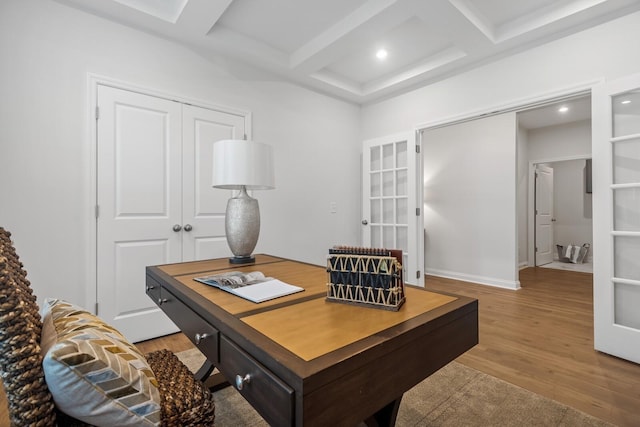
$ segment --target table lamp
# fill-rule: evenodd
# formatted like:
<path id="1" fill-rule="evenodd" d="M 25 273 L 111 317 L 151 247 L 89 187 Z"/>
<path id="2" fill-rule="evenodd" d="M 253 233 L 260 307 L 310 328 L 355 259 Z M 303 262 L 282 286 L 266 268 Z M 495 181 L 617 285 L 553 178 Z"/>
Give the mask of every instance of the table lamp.
<path id="1" fill-rule="evenodd" d="M 270 146 L 265 144 L 246 140 L 221 140 L 213 144 L 213 188 L 239 190 L 238 194 L 228 200 L 225 219 L 225 231 L 228 244 L 234 256 L 228 260 L 233 264 L 246 264 L 255 262 L 255 258 L 251 255 L 258 241 L 260 226 L 260 218 L 258 201 L 247 194 L 247 190 L 274 189 L 274 175 L 272 150 Z"/>

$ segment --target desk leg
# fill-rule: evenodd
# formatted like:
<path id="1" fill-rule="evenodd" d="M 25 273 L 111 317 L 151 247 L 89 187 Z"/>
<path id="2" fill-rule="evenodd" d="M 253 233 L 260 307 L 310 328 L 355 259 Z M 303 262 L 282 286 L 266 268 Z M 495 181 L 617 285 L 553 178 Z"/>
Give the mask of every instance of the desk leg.
<path id="1" fill-rule="evenodd" d="M 221 373 L 217 372 L 212 375 L 215 367 L 209 360 L 205 360 L 203 364 L 199 369 L 194 375 L 196 379 L 202 382 L 213 392 L 225 388 L 230 385 Z"/>
<path id="2" fill-rule="evenodd" d="M 196 379 L 202 382 L 203 382 L 210 376 L 213 371 L 215 367 L 207 358 L 203 364 L 194 375 Z"/>
<path id="3" fill-rule="evenodd" d="M 402 394 L 400 397 L 388 404 L 363 422 L 369 427 L 395 426 L 395 424 L 398 412 L 402 397 Z"/>

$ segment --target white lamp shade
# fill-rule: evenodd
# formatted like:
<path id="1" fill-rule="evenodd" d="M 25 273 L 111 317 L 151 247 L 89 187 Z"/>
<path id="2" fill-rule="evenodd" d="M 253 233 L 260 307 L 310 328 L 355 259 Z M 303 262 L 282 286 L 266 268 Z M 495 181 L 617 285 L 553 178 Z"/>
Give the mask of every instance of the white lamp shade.
<path id="1" fill-rule="evenodd" d="M 225 189 L 239 189 L 243 186 L 250 190 L 273 189 L 275 185 L 272 148 L 268 145 L 252 141 L 242 140 L 221 140 L 213 144 L 213 187 Z"/>

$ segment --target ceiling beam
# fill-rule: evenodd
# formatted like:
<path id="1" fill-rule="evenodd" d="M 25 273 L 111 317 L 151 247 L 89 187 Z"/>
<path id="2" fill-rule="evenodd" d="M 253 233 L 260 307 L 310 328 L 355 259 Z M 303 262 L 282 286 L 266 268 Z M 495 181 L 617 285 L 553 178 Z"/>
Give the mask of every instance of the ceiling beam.
<path id="1" fill-rule="evenodd" d="M 191 35 L 203 37 L 207 35 L 221 17 L 233 0 L 218 0 L 214 1 L 208 0 L 189 0 L 176 23 L 182 30 Z"/>
<path id="2" fill-rule="evenodd" d="M 405 0 L 370 0 L 360 7 L 315 37 L 310 41 L 291 54 L 289 64 L 290 68 L 309 74 L 319 70 L 338 59 L 350 53 L 354 47 L 363 42 L 372 34 L 380 34 L 408 19 L 411 15 L 410 9 L 401 7 Z"/>

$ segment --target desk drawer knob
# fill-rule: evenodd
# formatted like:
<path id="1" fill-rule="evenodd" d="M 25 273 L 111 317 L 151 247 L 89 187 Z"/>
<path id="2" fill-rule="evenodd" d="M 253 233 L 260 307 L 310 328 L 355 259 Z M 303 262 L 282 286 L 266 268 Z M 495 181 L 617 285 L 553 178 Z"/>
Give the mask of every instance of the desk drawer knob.
<path id="1" fill-rule="evenodd" d="M 201 342 L 201 341 L 205 339 L 210 336 L 210 335 L 206 333 L 200 334 L 201 333 L 196 333 L 195 338 L 195 342 L 198 346 Z"/>
<path id="2" fill-rule="evenodd" d="M 151 290 L 155 289 L 155 286 L 151 285 L 147 285 L 146 287 L 146 291 L 149 292 Z"/>
<path id="3" fill-rule="evenodd" d="M 165 298 L 159 298 L 157 303 L 159 304 L 157 305 L 162 305 L 162 304 L 167 302 L 168 300 Z"/>
<path id="4" fill-rule="evenodd" d="M 236 389 L 240 391 L 243 390 L 245 384 L 249 384 L 251 380 L 251 378 L 250 374 L 246 374 L 243 378 L 241 375 L 236 375 L 235 380 Z"/>

